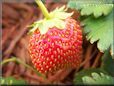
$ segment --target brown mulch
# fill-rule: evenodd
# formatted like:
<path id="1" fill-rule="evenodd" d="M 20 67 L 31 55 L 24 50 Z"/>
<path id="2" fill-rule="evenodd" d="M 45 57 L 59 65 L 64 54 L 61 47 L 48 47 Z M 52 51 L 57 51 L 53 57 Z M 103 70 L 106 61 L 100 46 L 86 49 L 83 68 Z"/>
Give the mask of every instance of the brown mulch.
<path id="1" fill-rule="evenodd" d="M 29 29 L 27 26 L 34 22 L 32 21 L 38 20 L 43 18 L 43 16 L 41 12 L 37 6 L 33 3 L 28 3 L 30 4 L 24 3 L 19 3 L 15 4 L 11 3 L 3 3 L 2 6 L 2 59 L 4 60 L 12 57 L 13 56 L 17 57 L 18 58 L 22 61 L 27 64 L 32 65 L 30 57 L 28 52 L 28 48 L 29 36 L 27 33 L 28 33 Z M 47 76 L 47 79 L 44 80 L 42 77 L 38 76 L 32 70 L 28 69 L 21 64 L 17 64 L 14 62 L 10 62 L 2 67 L 3 71 L 2 70 L 2 75 L 5 77 L 9 76 L 20 77 L 24 78 L 29 84 L 46 84 L 52 82 L 50 83 L 61 84 L 72 84 L 74 73 L 79 71 L 83 69 L 91 68 L 95 68 L 100 66 L 100 58 L 102 54 L 102 53 L 99 52 L 96 47 L 96 44 L 92 45 L 85 39 L 85 35 L 83 38 L 83 51 L 82 62 L 79 68 L 77 69 L 61 70 L 56 73 L 56 74 Z M 48 9 L 50 11 L 59 6 L 65 5 L 67 3 L 48 3 L 50 4 L 46 4 L 46 6 Z M 76 12 L 75 13 L 78 16 L 73 16 L 75 19 L 80 15 Z"/>

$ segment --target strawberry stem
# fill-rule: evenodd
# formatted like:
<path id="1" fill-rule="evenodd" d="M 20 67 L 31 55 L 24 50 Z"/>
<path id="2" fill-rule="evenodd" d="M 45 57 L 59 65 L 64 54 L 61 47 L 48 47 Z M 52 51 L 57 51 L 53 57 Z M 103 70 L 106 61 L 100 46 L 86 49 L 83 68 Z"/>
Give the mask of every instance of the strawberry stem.
<path id="1" fill-rule="evenodd" d="M 32 67 L 26 64 L 20 60 L 15 57 L 12 57 L 12 58 L 4 60 L 1 62 L 0 61 L 0 65 L 7 64 L 5 63 L 11 62 L 15 62 L 19 63 L 32 70 L 38 75 L 43 77 L 44 78 L 46 77 L 44 76 L 38 72 L 36 71 L 38 70 L 36 70 Z"/>
<path id="2" fill-rule="evenodd" d="M 41 0 L 35 0 L 37 4 L 40 8 L 42 12 L 45 17 L 45 18 L 49 19 L 50 17 L 49 13 L 47 9 L 44 5 Z"/>

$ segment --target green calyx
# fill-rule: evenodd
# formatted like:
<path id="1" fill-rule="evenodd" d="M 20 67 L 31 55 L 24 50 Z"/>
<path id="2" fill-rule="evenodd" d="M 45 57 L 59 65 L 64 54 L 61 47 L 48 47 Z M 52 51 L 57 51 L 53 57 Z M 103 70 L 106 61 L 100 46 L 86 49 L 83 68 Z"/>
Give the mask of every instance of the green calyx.
<path id="1" fill-rule="evenodd" d="M 43 4 L 40 0 L 36 0 L 37 3 L 42 11 L 42 12 L 45 17 L 43 20 L 40 20 L 35 22 L 31 25 L 30 26 L 32 29 L 28 32 L 32 33 L 36 30 L 39 29 L 39 30 L 41 34 L 45 34 L 50 28 L 57 27 L 59 29 L 64 29 L 65 27 L 65 21 L 64 20 L 72 15 L 74 13 L 67 13 L 66 10 L 68 9 L 65 9 L 65 6 L 60 7 L 62 8 L 57 8 L 53 11 L 49 13 L 48 12 L 44 5 Z"/>

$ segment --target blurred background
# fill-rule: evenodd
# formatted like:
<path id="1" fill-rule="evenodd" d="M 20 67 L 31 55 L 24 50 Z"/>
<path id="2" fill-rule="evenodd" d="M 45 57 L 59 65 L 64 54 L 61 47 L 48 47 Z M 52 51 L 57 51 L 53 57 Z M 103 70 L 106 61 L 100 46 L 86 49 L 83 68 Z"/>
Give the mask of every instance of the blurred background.
<path id="1" fill-rule="evenodd" d="M 23 62 L 27 64 L 32 66 L 31 60 L 28 51 L 28 49 L 29 35 L 27 34 L 29 30 L 30 29 L 26 27 L 28 26 L 34 22 L 34 21 L 39 20 L 43 18 L 43 16 L 37 5 L 35 4 L 34 0 L 4 0 L 4 2 L 2 4 L 2 60 L 9 59 L 7 58 L 12 58 L 12 56 L 14 56 L 19 59 Z M 96 47 L 96 43 L 93 45 L 90 44 L 85 38 L 85 36 L 83 36 L 83 50 L 82 63 L 78 69 L 61 70 L 59 71 L 55 74 L 46 76 L 47 79 L 46 80 L 39 76 L 31 70 L 32 69 L 27 68 L 21 64 L 18 64 L 14 62 L 10 62 L 2 66 L 2 76 L 5 77 L 13 76 L 14 77 L 17 79 L 21 77 L 22 78 L 29 84 L 42 84 L 47 83 L 50 81 L 57 84 L 72 84 L 74 73 L 79 71 L 80 70 L 90 68 L 95 68 L 100 66 L 101 64 L 100 56 L 101 58 L 102 54 L 103 53 L 100 53 Z M 47 0 L 45 3 L 45 5 L 49 11 L 51 11 L 57 7 L 68 4 L 67 3 L 67 1 L 63 0 Z M 74 19 L 76 19 L 80 16 L 79 12 L 69 9 L 68 8 L 69 13 L 70 11 L 74 11 L 75 12 L 73 16 Z"/>

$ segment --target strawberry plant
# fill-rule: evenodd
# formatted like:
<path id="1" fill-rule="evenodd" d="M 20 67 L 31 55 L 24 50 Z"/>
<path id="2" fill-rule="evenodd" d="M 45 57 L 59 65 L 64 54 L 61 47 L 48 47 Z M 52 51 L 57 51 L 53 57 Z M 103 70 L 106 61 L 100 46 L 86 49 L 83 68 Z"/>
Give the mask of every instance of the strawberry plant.
<path id="1" fill-rule="evenodd" d="M 21 84 L 26 85 L 27 84 L 26 81 L 20 78 L 21 79 L 14 79 L 16 78 L 9 76 L 11 77 L 8 77 L 4 78 L 0 77 L 0 81 L 1 85 L 5 85 L 3 84 L 8 85 L 20 85 Z"/>
<path id="2" fill-rule="evenodd" d="M 36 1 L 41 9 L 42 9 L 42 13 L 43 13 L 45 17 L 43 20 L 37 21 L 31 26 L 34 28 L 30 30 L 33 32 L 33 33 L 31 37 L 29 45 L 29 49 L 32 60 L 33 63 L 38 70 L 38 71 L 43 73 L 54 72 L 57 70 L 59 70 L 65 68 L 73 67 L 75 68 L 79 66 L 82 54 L 82 33 L 81 28 L 78 22 L 71 18 L 72 13 L 69 13 L 65 12 L 65 7 L 58 8 L 53 11 L 49 13 L 48 12 L 44 6 L 41 2 L 36 0 Z"/>
<path id="3" fill-rule="evenodd" d="M 19 79 L 15 77 L 15 72 L 13 76 L 8 76 L 8 73 L 3 73 L 2 77 L 0 77 L 0 83 L 3 85 L 22 85 L 20 84 L 28 85 L 30 84 L 28 80 L 27 82 L 27 77 L 31 77 L 33 78 L 35 72 L 36 76 L 35 78 L 38 84 L 38 85 L 43 84 L 63 84 L 68 85 L 66 84 L 77 85 L 114 85 L 114 46 L 113 31 L 114 29 L 113 24 L 114 18 L 113 20 L 114 15 L 113 12 L 114 14 L 113 0 L 108 0 L 110 1 L 104 0 L 70 0 L 66 2 L 64 0 L 65 4 L 64 5 L 59 7 L 55 6 L 53 10 L 49 11 L 48 12 L 47 3 L 54 2 L 51 5 L 54 3 L 60 2 L 62 3 L 62 0 L 51 0 L 48 2 L 48 0 L 35 0 L 35 3 L 32 8 L 36 6 L 37 4 L 43 16 L 40 20 L 36 19 L 39 16 L 35 17 L 35 22 L 32 22 L 32 24 L 28 24 L 27 28 L 28 32 L 25 34 L 28 36 L 27 45 L 27 49 L 26 51 L 28 52 L 27 57 L 28 59 L 30 55 L 30 59 L 31 63 L 25 63 L 21 60 L 20 60 L 18 56 L 22 56 L 13 52 L 10 56 L 10 54 L 6 55 L 7 53 L 6 51 L 4 55 L 12 57 L 8 59 L 4 59 L 2 60 L 0 66 L 1 64 L 2 69 L 7 68 L 7 64 L 12 62 L 16 62 L 16 65 L 22 64 L 20 65 L 33 72 L 31 74 L 27 73 L 23 74 L 17 75 L 21 77 Z M 16 9 L 20 9 L 14 5 L 11 6 L 15 8 Z M 29 7 L 26 6 L 24 7 L 30 10 Z M 24 14 L 24 10 L 20 12 Z M 22 6 L 21 8 L 25 6 L 23 5 L 19 5 Z M 35 12 L 36 14 L 36 8 L 35 10 L 34 8 Z M 14 14 L 17 15 L 19 14 Z"/>

